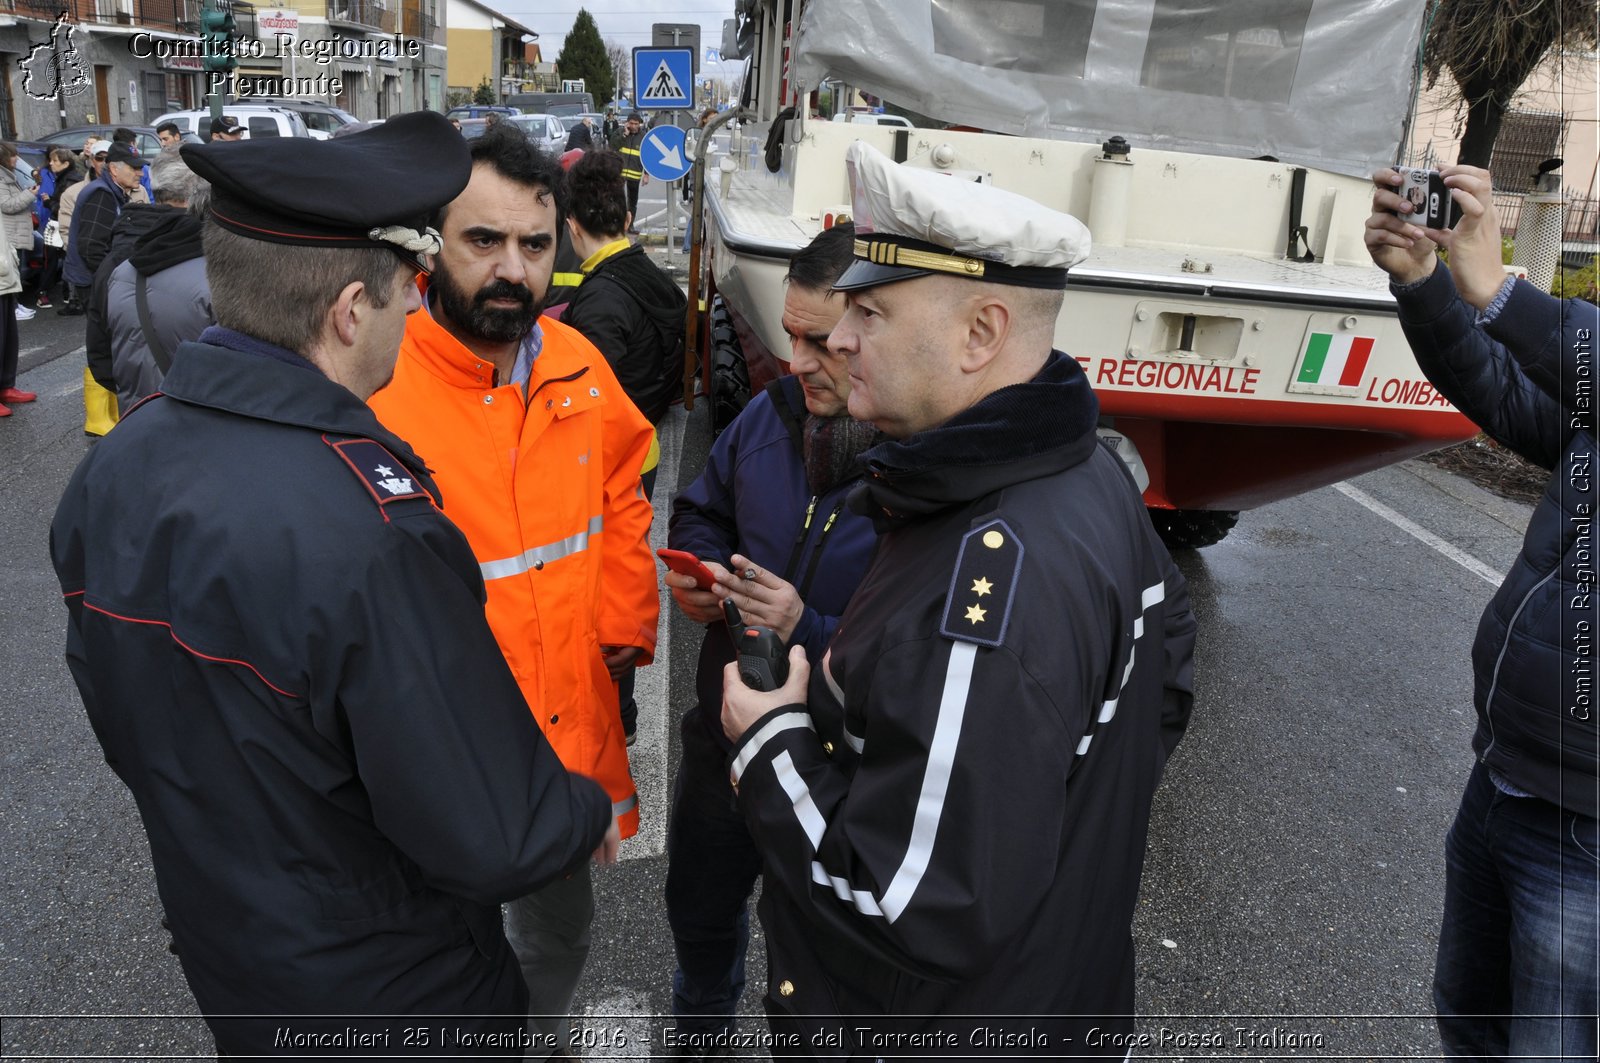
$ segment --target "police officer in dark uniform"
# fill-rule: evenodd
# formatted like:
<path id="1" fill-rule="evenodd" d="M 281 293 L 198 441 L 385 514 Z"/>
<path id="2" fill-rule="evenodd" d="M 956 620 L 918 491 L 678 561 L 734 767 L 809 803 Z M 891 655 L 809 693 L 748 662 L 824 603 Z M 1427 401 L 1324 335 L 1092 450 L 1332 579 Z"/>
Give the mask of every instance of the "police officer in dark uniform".
<path id="1" fill-rule="evenodd" d="M 1131 934 L 1153 789 L 1191 711 L 1193 624 L 1185 582 L 1156 538 L 1127 468 L 1096 436 L 1097 400 L 1077 361 L 1050 347 L 1069 267 L 1088 254 L 1088 232 L 1075 220 L 1003 190 L 897 164 L 860 142 L 846 152 L 853 179 L 857 260 L 834 285 L 849 301 L 827 344 L 849 360 L 851 416 L 872 422 L 892 439 L 864 454 L 867 476 L 850 503 L 879 526 L 879 548 L 818 669 L 793 653 L 789 683 L 774 693 L 747 689 L 733 665 L 725 673 L 723 723 L 735 744 L 730 769 L 750 831 L 765 859 L 761 913 L 770 955 L 767 999 L 776 1055 L 1123 1057 L 1131 1046 L 1135 957 Z"/>
<path id="2" fill-rule="evenodd" d="M 69 608 L 67 658 L 106 758 L 134 795 L 149 838 L 159 892 L 187 980 L 224 1053 L 357 1057 L 524 1053 L 526 988 L 501 928 L 500 905 L 588 861 L 616 858 L 610 800 L 596 783 L 567 774 L 541 735 L 486 623 L 479 570 L 466 540 L 439 511 L 440 497 L 421 459 L 380 425 L 363 401 L 391 376 L 406 316 L 420 305 L 414 278 L 440 246 L 426 219 L 467 185 L 468 149 L 442 115 L 418 112 L 348 138 L 184 146 L 183 157 L 214 189 L 203 241 L 217 325 L 179 348 L 161 394 L 141 404 L 85 458 L 70 482 L 51 527 L 51 553 Z"/>

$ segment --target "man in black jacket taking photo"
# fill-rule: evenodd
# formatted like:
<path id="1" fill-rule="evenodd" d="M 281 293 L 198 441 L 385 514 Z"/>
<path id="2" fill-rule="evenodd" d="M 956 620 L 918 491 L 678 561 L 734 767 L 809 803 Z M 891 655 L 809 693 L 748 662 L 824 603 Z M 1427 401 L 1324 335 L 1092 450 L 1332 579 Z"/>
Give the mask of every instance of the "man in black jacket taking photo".
<path id="1" fill-rule="evenodd" d="M 1600 745 L 1594 696 L 1595 631 L 1600 630 L 1600 596 L 1595 595 L 1595 517 L 1597 506 L 1594 345 L 1600 310 L 1582 299 L 1560 299 L 1504 274 L 1501 237 L 1488 171 L 1456 164 L 1439 171 L 1461 214 L 1453 230 L 1427 229 L 1397 192 L 1401 175 L 1387 168 L 1374 175 L 1373 211 L 1366 224 L 1366 247 L 1389 277 L 1403 328 L 1419 365 L 1437 390 L 1499 443 L 1552 473 L 1549 485 L 1533 512 L 1521 553 L 1483 613 L 1472 649 L 1478 726 L 1471 745 L 1477 758 L 1445 845 L 1446 889 L 1433 990 L 1439 1031 L 1448 1056 L 1596 1059 L 1596 1016 L 1600 1009 Z M 1435 253 L 1441 245 L 1451 252 L 1448 269 Z"/>

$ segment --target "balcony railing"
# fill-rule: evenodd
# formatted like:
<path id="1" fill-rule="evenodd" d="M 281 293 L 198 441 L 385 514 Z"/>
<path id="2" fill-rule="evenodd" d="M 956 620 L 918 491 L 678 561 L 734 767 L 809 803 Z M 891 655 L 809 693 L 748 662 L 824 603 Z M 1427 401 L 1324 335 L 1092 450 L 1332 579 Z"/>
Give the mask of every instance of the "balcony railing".
<path id="1" fill-rule="evenodd" d="M 418 8 L 406 7 L 402 13 L 403 35 L 434 43 L 440 43 L 440 28 L 436 18 Z"/>
<path id="2" fill-rule="evenodd" d="M 327 18 L 333 23 L 380 30 L 391 33 L 397 31 L 397 10 L 384 0 L 329 0 L 327 7 Z"/>
<path id="3" fill-rule="evenodd" d="M 52 21 L 64 11 L 70 24 L 139 26 L 185 33 L 198 33 L 202 0 L 0 0 L 0 11 L 21 17 Z M 255 36 L 255 4 L 236 2 L 233 6 L 239 36 Z"/>

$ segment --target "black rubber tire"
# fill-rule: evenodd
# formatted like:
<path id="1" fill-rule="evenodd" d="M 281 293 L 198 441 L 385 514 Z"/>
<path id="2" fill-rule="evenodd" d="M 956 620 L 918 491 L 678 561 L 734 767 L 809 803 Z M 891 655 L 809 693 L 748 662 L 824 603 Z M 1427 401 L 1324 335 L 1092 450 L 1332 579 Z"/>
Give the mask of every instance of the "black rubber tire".
<path id="1" fill-rule="evenodd" d="M 1238 522 L 1238 511 L 1192 510 L 1172 510 L 1151 508 L 1148 512 L 1154 526 L 1162 540 L 1170 550 L 1182 550 L 1197 549 L 1213 545 L 1223 540 Z"/>
<path id="2" fill-rule="evenodd" d="M 720 434 L 747 405 L 751 397 L 747 362 L 728 308 L 720 295 L 713 298 L 710 320 L 710 341 L 712 365 L 711 396 L 713 437 Z"/>

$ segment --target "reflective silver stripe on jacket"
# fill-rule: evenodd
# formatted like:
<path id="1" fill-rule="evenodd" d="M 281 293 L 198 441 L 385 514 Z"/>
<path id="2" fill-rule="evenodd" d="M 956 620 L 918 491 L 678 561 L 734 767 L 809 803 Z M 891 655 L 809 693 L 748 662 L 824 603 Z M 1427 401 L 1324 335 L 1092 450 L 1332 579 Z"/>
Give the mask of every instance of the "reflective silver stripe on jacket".
<path id="1" fill-rule="evenodd" d="M 620 802 L 614 802 L 612 805 L 613 818 L 619 818 L 629 812 L 633 811 L 638 805 L 638 796 L 636 792 Z"/>
<path id="2" fill-rule="evenodd" d="M 767 741 L 786 730 L 797 728 L 816 729 L 808 712 L 791 712 L 777 716 L 770 720 L 746 742 L 731 766 L 731 780 L 736 787 L 745 771 Z"/>
<path id="3" fill-rule="evenodd" d="M 603 528 L 603 517 L 598 515 L 590 519 L 586 530 L 553 543 L 532 548 L 519 555 L 508 558 L 480 563 L 480 571 L 485 582 L 520 574 L 587 549 L 591 537 L 600 533 Z"/>

